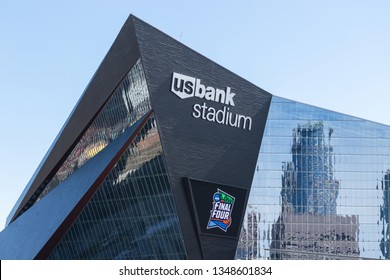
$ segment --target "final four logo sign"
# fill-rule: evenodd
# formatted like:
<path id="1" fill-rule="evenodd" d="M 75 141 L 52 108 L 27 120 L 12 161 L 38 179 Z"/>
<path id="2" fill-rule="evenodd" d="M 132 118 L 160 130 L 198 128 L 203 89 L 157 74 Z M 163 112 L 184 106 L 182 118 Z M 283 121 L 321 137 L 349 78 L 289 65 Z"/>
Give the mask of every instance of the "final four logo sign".
<path id="1" fill-rule="evenodd" d="M 215 228 L 219 228 L 226 232 L 232 221 L 231 216 L 235 200 L 236 198 L 220 189 L 217 189 L 217 191 L 213 196 L 213 206 L 210 212 L 210 216 L 208 224 L 207 229 Z"/>

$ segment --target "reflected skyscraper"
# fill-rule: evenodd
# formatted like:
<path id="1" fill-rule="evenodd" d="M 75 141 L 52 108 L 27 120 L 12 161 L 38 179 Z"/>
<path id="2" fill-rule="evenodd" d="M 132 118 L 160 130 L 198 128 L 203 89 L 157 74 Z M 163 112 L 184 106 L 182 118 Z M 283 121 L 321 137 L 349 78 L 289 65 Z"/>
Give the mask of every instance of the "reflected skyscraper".
<path id="1" fill-rule="evenodd" d="M 330 143 L 332 137 L 333 129 L 328 127 L 328 134 L 325 138 L 323 121 L 312 124 L 299 125 L 293 129 L 291 150 L 292 162 L 282 162 L 282 213 L 272 227 L 271 259 L 339 259 L 355 257 L 359 257 L 358 236 L 359 223 L 358 216 L 345 216 L 337 215 L 337 199 L 339 191 L 339 182 L 334 178 L 333 147 Z"/>
<path id="2" fill-rule="evenodd" d="M 259 253 L 258 246 L 259 246 L 260 226 L 261 215 L 257 209 L 250 209 L 246 214 L 240 236 L 241 237 L 238 243 L 237 249 L 236 258 L 241 259 L 255 259 L 260 258 Z"/>
<path id="3" fill-rule="evenodd" d="M 360 252 L 357 240 L 358 240 L 359 221 L 357 215 L 349 216 L 342 216 L 338 215 L 326 216 L 307 214 L 282 213 L 277 221 L 272 228 L 271 259 L 351 259 L 358 258 Z"/>
<path id="4" fill-rule="evenodd" d="M 383 205 L 381 205 L 380 212 L 380 217 L 382 225 L 382 234 L 383 236 L 380 245 L 381 251 L 385 259 L 390 259 L 390 170 L 387 170 L 386 174 L 384 176 L 382 181 L 383 199 Z"/>
<path id="5" fill-rule="evenodd" d="M 334 215 L 337 213 L 336 208 L 336 204 L 339 188 L 339 182 L 333 178 L 333 147 L 330 145 L 333 129 L 329 127 L 327 140 L 324 131 L 324 127 L 322 122 L 317 122 L 313 124 L 308 123 L 302 126 L 300 125 L 293 130 L 291 153 L 292 153 L 292 162 L 287 162 L 283 163 L 282 188 L 282 194 L 283 206 L 286 210 L 292 208 L 294 213 L 302 214 L 306 213 L 318 215 Z"/>

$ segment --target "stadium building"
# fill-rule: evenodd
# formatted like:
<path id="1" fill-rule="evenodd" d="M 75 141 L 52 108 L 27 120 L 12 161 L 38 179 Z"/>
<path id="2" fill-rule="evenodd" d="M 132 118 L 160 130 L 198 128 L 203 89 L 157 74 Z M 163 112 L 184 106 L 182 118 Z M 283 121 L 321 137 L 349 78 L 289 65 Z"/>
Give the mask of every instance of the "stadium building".
<path id="1" fill-rule="evenodd" d="M 390 127 L 358 118 L 274 96 L 222 67 L 135 17 L 130 16 L 69 117 L 9 215 L 6 227 L 0 234 L 0 259 L 390 259 L 390 195 Z"/>

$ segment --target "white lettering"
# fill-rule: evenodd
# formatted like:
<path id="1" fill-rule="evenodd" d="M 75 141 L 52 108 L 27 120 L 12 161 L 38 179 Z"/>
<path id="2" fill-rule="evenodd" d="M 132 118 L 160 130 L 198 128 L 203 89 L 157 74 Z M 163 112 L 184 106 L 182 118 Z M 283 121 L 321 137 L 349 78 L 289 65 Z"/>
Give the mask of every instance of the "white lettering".
<path id="1" fill-rule="evenodd" d="M 225 220 L 229 218 L 230 212 L 226 211 L 218 210 L 213 210 L 212 213 L 211 218 L 222 219 L 220 220 Z"/>
<path id="2" fill-rule="evenodd" d="M 195 78 L 184 75 L 177 73 L 173 73 L 172 79 L 171 90 L 172 92 L 182 99 L 188 98 L 194 96 L 194 88 L 196 80 Z"/>
<path id="3" fill-rule="evenodd" d="M 233 98 L 235 95 L 235 93 L 232 93 L 230 87 L 227 87 L 226 92 L 225 104 L 228 105 L 235 106 Z"/>
<path id="4" fill-rule="evenodd" d="M 173 93 L 182 99 L 193 97 L 201 98 L 206 100 L 220 103 L 224 105 L 220 110 L 207 105 L 206 103 L 193 105 L 193 109 L 192 116 L 195 118 L 200 118 L 207 121 L 225 125 L 232 127 L 235 127 L 250 131 L 252 127 L 252 121 L 251 117 L 233 113 L 228 106 L 235 106 L 234 98 L 236 94 L 232 92 L 230 87 L 226 87 L 226 90 L 216 88 L 202 84 L 200 79 L 174 72 L 172 77 L 171 92 Z"/>
<path id="5" fill-rule="evenodd" d="M 215 97 L 215 89 L 212 87 L 207 87 L 206 90 L 205 99 L 210 101 L 214 101 Z"/>
<path id="6" fill-rule="evenodd" d="M 194 94 L 195 96 L 200 98 L 204 98 L 206 92 L 206 88 L 202 83 L 201 85 L 201 81 L 200 79 L 196 79 L 195 88 L 195 94 Z"/>
<path id="7" fill-rule="evenodd" d="M 202 84 L 200 79 L 177 73 L 173 72 L 171 87 L 171 92 L 178 96 L 179 98 L 183 99 L 193 97 L 203 98 L 207 100 L 217 102 L 231 106 L 235 106 L 234 99 L 235 93 L 232 93 L 230 87 L 226 87 L 226 91 L 222 89 L 215 88 L 211 86 L 206 86 Z"/>
<path id="8" fill-rule="evenodd" d="M 230 108 L 225 106 L 222 109 L 218 110 L 212 107 L 207 106 L 205 102 L 202 105 L 198 104 L 193 105 L 193 111 L 192 115 L 194 118 L 198 118 L 212 122 L 229 126 L 234 127 L 241 128 L 245 130 L 251 130 L 252 125 L 252 121 L 251 117 L 245 116 L 238 114 L 234 114 L 230 112 Z"/>
<path id="9" fill-rule="evenodd" d="M 192 114 L 194 118 L 199 118 L 201 115 L 200 108 L 202 107 L 198 104 L 196 104 L 193 106 L 193 110 L 194 110 Z"/>

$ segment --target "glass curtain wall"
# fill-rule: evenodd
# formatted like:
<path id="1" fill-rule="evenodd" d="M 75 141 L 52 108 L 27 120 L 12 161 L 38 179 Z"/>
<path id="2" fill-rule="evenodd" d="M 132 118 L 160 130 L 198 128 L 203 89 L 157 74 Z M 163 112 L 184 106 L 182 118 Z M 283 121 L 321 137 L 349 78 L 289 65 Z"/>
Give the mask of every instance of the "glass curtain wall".
<path id="1" fill-rule="evenodd" d="M 390 127 L 380 124 L 292 101 L 277 97 L 273 97 L 255 172 L 245 218 L 236 255 L 240 259 L 356 259 L 360 258 L 377 259 L 389 258 L 389 204 L 388 185 L 390 170 Z"/>
<path id="2" fill-rule="evenodd" d="M 113 140 L 115 139 L 142 116 L 149 111 L 151 107 L 145 78 L 140 58 L 132 68 L 116 89 L 102 110 L 95 119 L 71 153 L 41 194 L 38 199 L 39 200 L 75 171 L 98 153 Z"/>
<path id="3" fill-rule="evenodd" d="M 162 158 L 162 148 L 154 117 L 153 115 L 145 125 L 101 185 L 91 200 L 51 254 L 49 259 L 165 259 L 186 259 L 186 254 L 176 209 L 166 170 Z"/>

